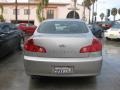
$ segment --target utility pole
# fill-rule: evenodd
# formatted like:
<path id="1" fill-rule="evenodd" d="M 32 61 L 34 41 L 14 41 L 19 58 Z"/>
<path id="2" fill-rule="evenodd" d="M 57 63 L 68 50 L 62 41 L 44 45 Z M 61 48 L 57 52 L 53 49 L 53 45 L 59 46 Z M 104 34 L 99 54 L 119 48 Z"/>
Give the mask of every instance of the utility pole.
<path id="1" fill-rule="evenodd" d="M 97 10 L 97 0 L 96 1 L 96 13 L 95 18 L 95 22 L 97 22 L 97 13 L 98 15 Z"/>
<path id="2" fill-rule="evenodd" d="M 90 20 L 91 16 L 91 7 L 89 7 L 89 25 L 91 21 L 90 22 L 91 18 Z"/>
<path id="3" fill-rule="evenodd" d="M 17 10 L 18 6 L 17 0 L 15 0 L 15 22 L 17 25 L 18 21 L 18 8 Z"/>
<path id="4" fill-rule="evenodd" d="M 93 6 L 92 17 L 92 25 L 94 22 L 94 4 L 93 2 Z"/>

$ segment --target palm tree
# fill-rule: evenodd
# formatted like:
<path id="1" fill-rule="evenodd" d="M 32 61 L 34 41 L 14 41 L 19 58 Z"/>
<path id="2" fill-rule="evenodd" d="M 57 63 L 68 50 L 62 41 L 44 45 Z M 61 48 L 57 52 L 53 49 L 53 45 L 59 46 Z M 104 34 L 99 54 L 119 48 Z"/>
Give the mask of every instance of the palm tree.
<path id="1" fill-rule="evenodd" d="M 92 22 L 93 24 L 94 16 L 94 6 L 96 5 L 94 5 L 97 0 L 84 0 L 83 2 L 84 6 L 88 7 L 89 9 L 89 23 L 90 21 L 90 15 L 91 9 L 90 7 L 93 3 L 93 7 L 92 18 Z M 84 9 L 84 14 L 85 12 L 85 7 Z"/>
<path id="2" fill-rule="evenodd" d="M 18 15 L 17 17 L 18 13 L 18 9 L 17 11 L 18 4 L 17 0 L 15 0 L 15 23 L 19 22 L 18 21 Z"/>
<path id="3" fill-rule="evenodd" d="M 83 17 L 87 16 L 85 15 L 86 7 L 89 9 L 89 24 L 90 22 L 90 16 L 91 10 L 90 6 L 92 5 L 91 0 L 84 0 L 83 2 L 84 8 L 83 13 Z"/>
<path id="4" fill-rule="evenodd" d="M 98 0 L 91 0 L 91 1 L 93 5 L 92 16 L 92 24 L 94 21 L 94 12 L 95 2 Z"/>
<path id="5" fill-rule="evenodd" d="M 40 20 L 38 21 L 43 21 L 45 17 L 44 16 L 44 8 L 48 5 L 49 1 L 50 0 L 40 0 L 40 3 L 38 5 L 37 11 L 36 11 L 38 19 Z"/>
<path id="6" fill-rule="evenodd" d="M 73 0 L 74 4 L 74 13 L 73 18 L 75 18 L 76 14 L 75 16 L 76 8 L 77 0 Z"/>
<path id="7" fill-rule="evenodd" d="M 111 12 L 111 16 L 112 14 L 114 18 L 114 22 L 117 14 L 117 9 L 115 8 L 113 8 Z"/>
<path id="8" fill-rule="evenodd" d="M 94 12 L 93 15 L 95 18 L 95 23 L 96 21 L 97 12 Z"/>
<path id="9" fill-rule="evenodd" d="M 43 0 L 41 1 L 42 13 L 42 17 L 44 17 L 44 8 L 48 5 L 49 1 L 50 0 Z"/>
<path id="10" fill-rule="evenodd" d="M 84 0 L 83 3 L 84 6 L 88 8 L 92 5 L 91 0 Z"/>
<path id="11" fill-rule="evenodd" d="M 105 15 L 104 14 L 104 13 L 101 13 L 100 16 L 102 22 Z"/>
<path id="12" fill-rule="evenodd" d="M 120 7 L 118 10 L 118 14 L 120 15 Z"/>

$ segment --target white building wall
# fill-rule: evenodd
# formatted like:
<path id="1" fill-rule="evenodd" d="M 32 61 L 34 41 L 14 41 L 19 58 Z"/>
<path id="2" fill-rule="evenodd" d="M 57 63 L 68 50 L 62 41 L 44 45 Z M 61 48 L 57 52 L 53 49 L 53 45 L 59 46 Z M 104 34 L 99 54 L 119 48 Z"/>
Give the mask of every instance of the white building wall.
<path id="1" fill-rule="evenodd" d="M 57 18 L 61 19 L 65 19 L 67 15 L 68 11 L 65 5 L 63 8 L 63 6 L 59 6 L 57 9 L 57 15 L 58 17 Z"/>
<path id="2" fill-rule="evenodd" d="M 73 10 L 68 9 L 71 8 L 71 5 L 67 5 L 65 6 L 59 6 L 57 9 L 57 14 L 58 18 L 63 19 L 65 19 L 66 18 L 68 13 Z M 83 6 L 79 5 L 77 6 L 78 10 L 75 11 L 79 14 L 80 19 L 82 19 L 83 15 L 83 9 L 84 11 Z M 89 11 L 86 7 L 86 11 L 85 16 L 88 23 L 89 17 Z"/>

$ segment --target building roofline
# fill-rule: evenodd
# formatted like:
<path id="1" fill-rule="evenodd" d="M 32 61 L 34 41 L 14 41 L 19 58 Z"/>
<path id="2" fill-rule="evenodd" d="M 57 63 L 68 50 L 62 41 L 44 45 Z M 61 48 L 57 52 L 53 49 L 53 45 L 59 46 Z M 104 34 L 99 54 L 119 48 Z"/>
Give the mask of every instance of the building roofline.
<path id="1" fill-rule="evenodd" d="M 47 5 L 61 5 L 62 6 L 69 5 L 69 3 L 50 3 Z M 14 2 L 10 2 L 4 3 L 5 2 L 0 2 L 0 5 L 15 5 L 15 3 Z M 26 2 L 18 2 L 18 5 L 28 5 L 28 4 L 28 3 Z M 29 4 L 30 5 L 37 5 L 39 3 L 34 3 L 33 2 L 29 3 Z"/>

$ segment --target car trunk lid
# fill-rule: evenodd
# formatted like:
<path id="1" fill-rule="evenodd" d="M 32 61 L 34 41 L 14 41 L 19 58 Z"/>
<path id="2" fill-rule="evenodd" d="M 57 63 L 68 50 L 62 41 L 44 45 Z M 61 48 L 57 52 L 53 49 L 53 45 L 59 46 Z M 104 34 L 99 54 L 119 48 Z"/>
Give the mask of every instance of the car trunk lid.
<path id="1" fill-rule="evenodd" d="M 47 57 L 53 57 L 51 58 L 56 57 L 54 58 L 58 57 L 62 58 L 63 56 L 63 58 L 68 57 L 88 57 L 89 55 L 89 53 L 80 53 L 80 49 L 83 47 L 90 45 L 92 42 L 92 37 L 90 35 L 86 34 L 77 34 L 73 35 L 40 35 L 36 36 L 33 38 L 34 40 L 35 45 L 44 47 L 46 49 L 46 53 L 42 54 L 44 53 L 38 53 L 38 56 Z"/>

